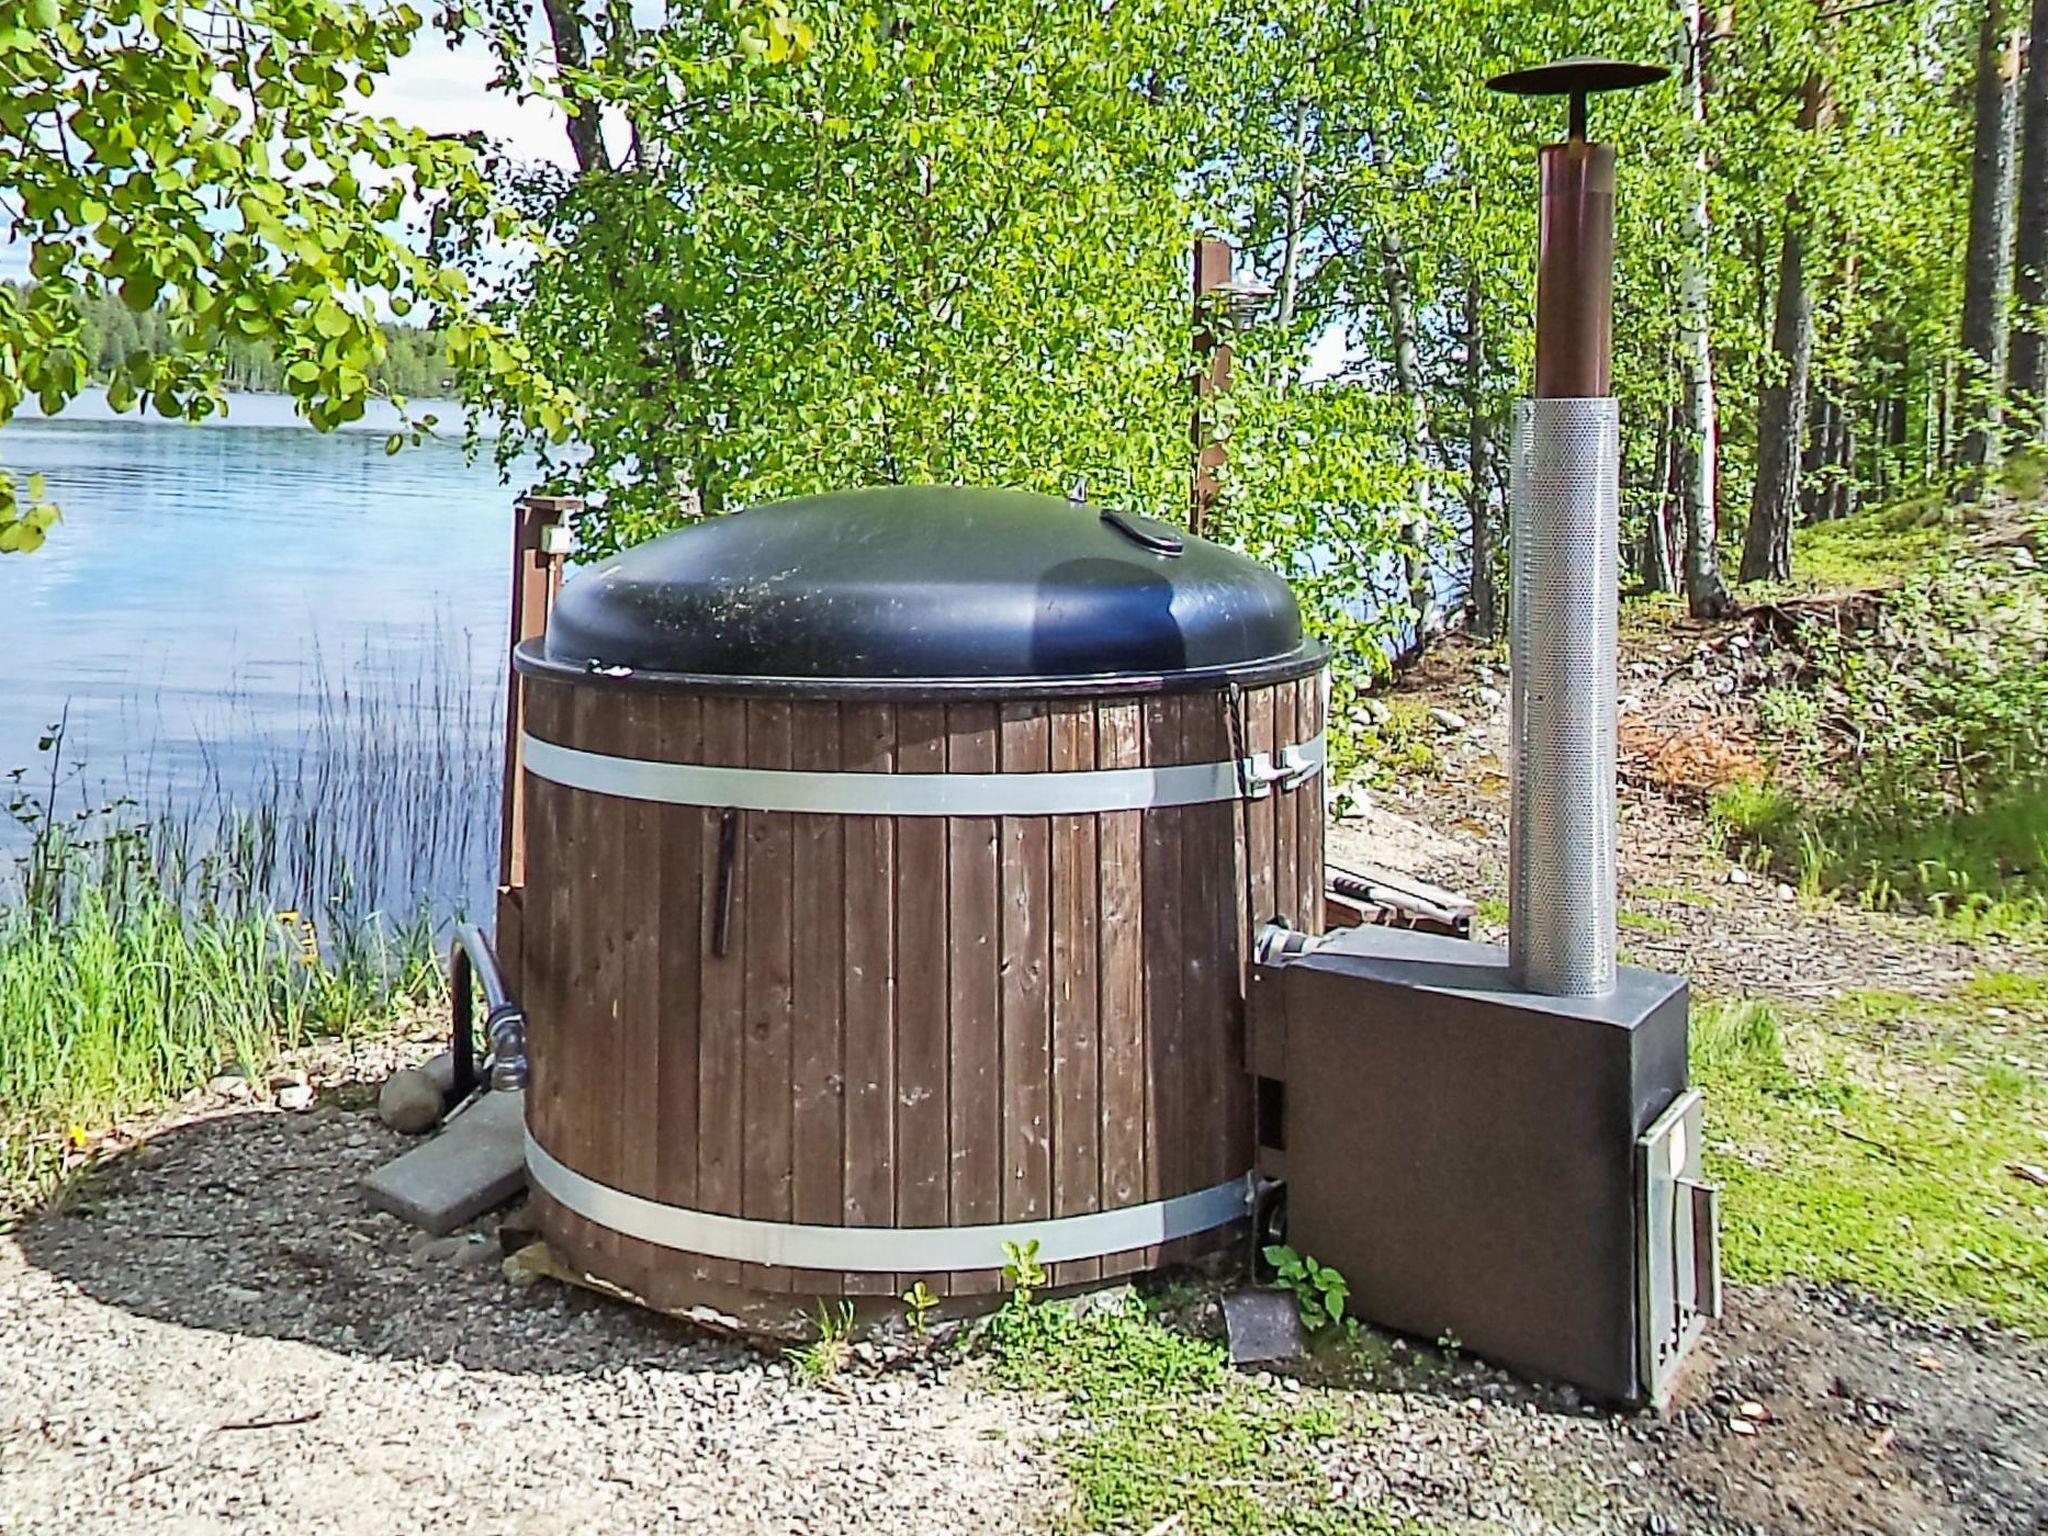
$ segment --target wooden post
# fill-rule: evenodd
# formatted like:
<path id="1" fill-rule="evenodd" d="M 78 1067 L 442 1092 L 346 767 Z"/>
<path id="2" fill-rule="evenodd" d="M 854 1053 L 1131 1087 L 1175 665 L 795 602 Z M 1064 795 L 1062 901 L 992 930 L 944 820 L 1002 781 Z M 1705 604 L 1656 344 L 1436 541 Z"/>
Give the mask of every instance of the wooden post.
<path id="1" fill-rule="evenodd" d="M 1227 338 L 1228 315 L 1220 306 L 1228 301 L 1209 297 L 1230 289 L 1234 249 L 1222 239 L 1196 238 L 1193 257 L 1194 345 L 1198 363 L 1195 379 L 1196 402 L 1191 429 L 1195 459 L 1190 508 L 1190 531 L 1199 535 L 1205 532 L 1208 511 L 1218 492 L 1217 473 L 1225 459 L 1223 444 L 1211 441 L 1202 401 L 1227 389 L 1229 383 L 1231 351 Z"/>
<path id="2" fill-rule="evenodd" d="M 542 637 L 564 574 L 569 547 L 570 522 L 584 504 L 579 498 L 524 495 L 516 500 L 512 567 L 503 782 L 501 797 L 501 851 L 495 938 L 500 967 L 515 995 L 519 987 L 526 843 L 522 752 L 523 701 L 517 673 L 511 669 L 510 652 L 525 641 Z"/>

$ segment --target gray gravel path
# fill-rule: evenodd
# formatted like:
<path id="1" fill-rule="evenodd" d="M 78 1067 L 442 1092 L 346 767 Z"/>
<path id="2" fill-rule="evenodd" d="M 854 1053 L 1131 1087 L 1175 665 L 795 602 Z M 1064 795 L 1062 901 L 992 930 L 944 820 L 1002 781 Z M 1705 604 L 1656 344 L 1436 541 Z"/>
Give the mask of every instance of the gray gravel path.
<path id="1" fill-rule="evenodd" d="M 266 1103 L 200 1104 L 113 1162 L 81 1208 L 0 1238 L 0 1531 L 28 1533 L 369 1533 L 903 1532 L 1044 1530 L 1065 1499 L 1047 1442 L 1054 1411 L 1021 1398 L 972 1391 L 971 1367 L 850 1376 L 824 1389 L 795 1383 L 781 1360 L 549 1282 L 517 1289 L 501 1276 L 496 1242 L 485 1232 L 429 1241 L 360 1203 L 353 1181 L 399 1145 L 367 1112 L 333 1103 L 287 1114 Z M 359 1057 L 316 1065 L 314 1076 L 373 1078 L 383 1064 Z"/>

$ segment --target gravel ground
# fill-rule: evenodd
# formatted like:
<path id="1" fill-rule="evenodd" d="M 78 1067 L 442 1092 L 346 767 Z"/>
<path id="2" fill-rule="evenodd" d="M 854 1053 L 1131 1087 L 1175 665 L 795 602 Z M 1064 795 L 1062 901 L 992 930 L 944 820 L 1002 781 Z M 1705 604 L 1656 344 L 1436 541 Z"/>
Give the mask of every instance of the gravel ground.
<path id="1" fill-rule="evenodd" d="M 516 1288 L 501 1275 L 497 1241 L 487 1230 L 427 1240 L 359 1201 L 355 1178 L 397 1150 L 401 1140 L 331 1087 L 311 1112 L 200 1104 L 113 1160 L 81 1206 L 0 1239 L 0 1530 L 12 1532 L 550 1532 L 701 1531 L 774 1532 L 1039 1530 L 1056 1517 L 1065 1497 L 1044 1442 L 1053 1420 L 1049 1406 L 973 1390 L 967 1367 L 850 1375 L 826 1390 L 796 1384 L 783 1362 L 643 1312 L 548 1283 Z"/>

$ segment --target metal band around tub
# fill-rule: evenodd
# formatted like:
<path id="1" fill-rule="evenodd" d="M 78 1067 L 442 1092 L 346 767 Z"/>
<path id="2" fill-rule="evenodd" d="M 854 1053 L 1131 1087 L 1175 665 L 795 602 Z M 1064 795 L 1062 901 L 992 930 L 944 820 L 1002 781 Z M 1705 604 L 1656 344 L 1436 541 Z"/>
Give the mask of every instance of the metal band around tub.
<path id="1" fill-rule="evenodd" d="M 824 1226 L 750 1219 L 663 1204 L 616 1189 L 566 1167 L 544 1149 L 529 1129 L 525 1136 L 526 1163 L 534 1184 L 568 1210 L 614 1232 L 659 1246 L 715 1258 L 780 1267 L 860 1272 L 937 1272 L 993 1268 L 1004 1263 L 1004 1244 L 1037 1242 L 1041 1263 L 1091 1258 L 1152 1246 L 1214 1229 L 1246 1216 L 1252 1207 L 1250 1174 L 1193 1193 L 1133 1206 L 1056 1218 L 967 1226 L 935 1227 Z"/>
<path id="2" fill-rule="evenodd" d="M 593 753 L 522 734 L 523 764 L 535 776 L 570 788 L 640 800 L 757 811 L 888 816 L 1001 816 L 1079 814 L 1212 803 L 1296 788 L 1323 770 L 1325 741 L 1320 732 L 1310 740 L 1240 760 L 1159 766 L 1019 773 L 880 773 L 774 769 L 665 762 Z"/>

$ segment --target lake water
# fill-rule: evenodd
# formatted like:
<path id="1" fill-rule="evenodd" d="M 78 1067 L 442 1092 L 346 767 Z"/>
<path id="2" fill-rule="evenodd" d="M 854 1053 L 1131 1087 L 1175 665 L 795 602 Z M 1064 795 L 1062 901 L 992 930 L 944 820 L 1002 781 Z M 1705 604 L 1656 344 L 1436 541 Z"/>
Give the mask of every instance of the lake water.
<path id="1" fill-rule="evenodd" d="M 287 819 L 278 835 L 304 841 L 302 821 L 328 816 L 332 844 L 369 860 L 346 875 L 351 905 L 408 906 L 421 897 L 482 912 L 492 880 L 513 494 L 484 455 L 471 464 L 456 445 L 428 444 L 387 457 L 379 430 L 319 434 L 290 422 L 285 401 L 239 398 L 226 424 L 190 426 L 111 418 L 95 400 L 56 420 L 19 419 L 0 432 L 0 460 L 18 474 L 40 471 L 65 517 L 36 555 L 0 557 L 0 635 L 9 661 L 0 695 L 0 771 L 18 767 L 39 795 L 57 761 L 59 811 L 69 815 L 121 796 L 194 820 L 261 805 Z M 304 881 L 343 879 L 333 870 L 299 870 Z M 63 719 L 62 749 L 38 749 Z M 337 894 L 311 888 L 298 894 L 317 903 Z M 402 849 L 403 836 L 432 846 Z"/>

